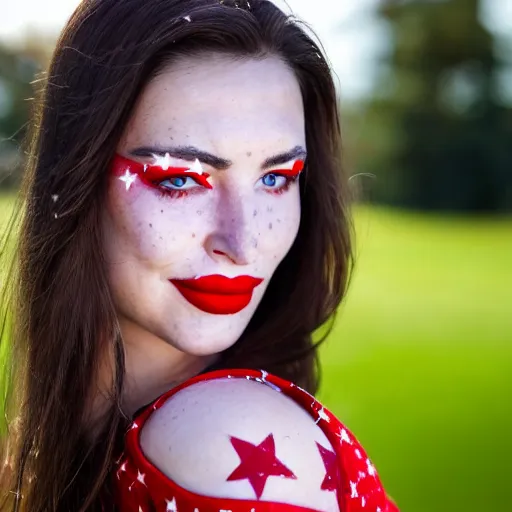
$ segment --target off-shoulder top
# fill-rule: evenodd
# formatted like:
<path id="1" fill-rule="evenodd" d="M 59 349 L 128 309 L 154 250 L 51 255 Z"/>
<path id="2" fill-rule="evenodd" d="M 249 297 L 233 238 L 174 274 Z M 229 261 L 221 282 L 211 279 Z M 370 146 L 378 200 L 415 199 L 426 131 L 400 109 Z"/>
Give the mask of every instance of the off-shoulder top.
<path id="1" fill-rule="evenodd" d="M 233 370 L 219 370 L 196 376 L 167 392 L 137 414 L 126 432 L 124 450 L 115 463 L 112 475 L 116 510 L 120 512 L 309 512 L 314 510 L 300 506 L 254 499 L 236 499 L 200 495 L 181 487 L 156 467 L 143 453 L 140 443 L 140 433 L 145 424 L 154 412 L 160 408 L 178 392 L 196 383 L 224 379 L 245 379 L 258 382 L 286 395 L 307 412 L 322 430 L 335 451 L 319 446 L 326 470 L 322 488 L 336 493 L 340 512 L 398 512 L 398 508 L 385 492 L 374 465 L 354 436 L 337 418 L 309 393 L 292 383 L 262 371 L 237 369 Z M 264 447 L 262 442 L 258 447 L 265 452 L 262 456 L 267 456 L 272 449 L 271 443 Z"/>

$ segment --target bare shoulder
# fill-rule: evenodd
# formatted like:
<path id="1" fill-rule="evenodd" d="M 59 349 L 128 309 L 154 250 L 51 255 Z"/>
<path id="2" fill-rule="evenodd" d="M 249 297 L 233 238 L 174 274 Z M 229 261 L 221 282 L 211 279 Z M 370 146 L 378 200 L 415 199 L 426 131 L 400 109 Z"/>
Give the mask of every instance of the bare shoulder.
<path id="1" fill-rule="evenodd" d="M 333 451 L 331 444 L 309 414 L 286 395 L 262 383 L 241 379 L 226 379 L 196 383 L 178 392 L 152 414 L 141 431 L 141 448 L 147 458 L 178 485 L 198 494 L 228 498 L 259 499 L 293 504 L 328 511 L 338 511 L 335 493 L 321 489 L 326 473 L 321 448 Z M 269 474 L 255 486 L 255 480 L 247 477 L 252 472 Z"/>

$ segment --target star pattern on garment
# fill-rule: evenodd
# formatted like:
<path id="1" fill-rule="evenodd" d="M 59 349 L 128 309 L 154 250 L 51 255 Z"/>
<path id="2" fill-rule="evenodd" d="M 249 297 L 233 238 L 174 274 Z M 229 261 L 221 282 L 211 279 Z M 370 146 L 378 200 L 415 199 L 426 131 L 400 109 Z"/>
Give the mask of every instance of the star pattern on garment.
<path id="1" fill-rule="evenodd" d="M 258 499 L 260 498 L 263 493 L 267 479 L 271 476 L 278 476 L 286 478 L 296 479 L 297 478 L 292 471 L 277 459 L 275 451 L 275 443 L 273 434 L 269 434 L 260 444 L 256 445 L 244 440 L 231 436 L 230 439 L 231 443 L 241 460 L 240 465 L 228 476 L 227 481 L 242 480 L 248 479 Z"/>
<path id="2" fill-rule="evenodd" d="M 324 407 L 321 407 L 317 413 L 318 415 L 316 422 L 317 423 L 321 420 L 323 420 L 329 423 L 330 422 L 330 418 L 329 417 L 326 413 Z"/>
<path id="3" fill-rule="evenodd" d="M 336 453 L 329 450 L 317 442 L 316 443 L 317 447 L 320 453 L 326 472 L 326 473 L 321 485 L 321 490 L 332 491 L 337 492 L 339 485 L 339 474 L 338 463 Z"/>
<path id="4" fill-rule="evenodd" d="M 133 183 L 134 183 L 137 177 L 137 174 L 133 173 L 131 173 L 129 169 L 126 169 L 124 174 L 118 178 L 121 181 L 125 183 L 126 189 L 128 191 Z"/>
<path id="5" fill-rule="evenodd" d="M 140 433 L 151 414 L 165 404 L 171 395 L 164 394 L 147 407 L 126 429 L 126 447 L 118 456 L 113 467 L 112 477 L 118 510 L 166 512 L 204 512 L 208 510 L 220 512 L 255 512 L 259 510 L 257 503 L 265 504 L 265 490 L 269 477 L 274 485 L 279 479 L 274 477 L 289 478 L 296 481 L 286 483 L 295 486 L 303 486 L 303 477 L 297 478 L 293 472 L 295 467 L 288 467 L 277 458 L 276 451 L 281 447 L 271 433 L 259 444 L 232 437 L 231 442 L 241 461 L 226 480 L 247 481 L 251 488 L 245 491 L 252 494 L 252 501 L 229 499 L 229 505 L 221 498 L 196 495 L 185 490 L 147 463 L 140 447 Z M 334 492 L 342 510 L 353 512 L 398 512 L 398 508 L 385 494 L 375 468 L 362 447 L 354 436 L 340 421 L 304 390 L 264 372 L 239 373 L 235 370 L 229 370 L 222 374 L 222 378 L 239 379 L 243 378 L 278 387 L 280 391 L 294 399 L 311 414 L 312 422 L 320 418 L 318 426 L 326 435 L 330 443 L 323 446 L 317 442 L 316 446 L 325 468 L 325 473 L 316 480 L 315 486 L 323 491 Z M 226 472 L 219 476 L 225 483 Z M 215 465 L 215 459 L 209 462 Z"/>
<path id="6" fill-rule="evenodd" d="M 145 479 L 145 474 L 141 473 L 138 469 L 137 480 L 139 482 L 146 486 Z"/>
<path id="7" fill-rule="evenodd" d="M 176 501 L 174 497 L 172 500 L 166 500 L 166 512 L 178 512 L 177 510 Z"/>

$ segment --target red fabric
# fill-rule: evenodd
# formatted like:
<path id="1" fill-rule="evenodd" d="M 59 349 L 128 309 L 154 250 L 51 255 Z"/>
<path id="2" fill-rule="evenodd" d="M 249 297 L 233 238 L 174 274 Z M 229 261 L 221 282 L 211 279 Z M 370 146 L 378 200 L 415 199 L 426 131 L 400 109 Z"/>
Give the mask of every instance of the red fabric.
<path id="1" fill-rule="evenodd" d="M 339 471 L 332 472 L 332 460 L 334 453 L 321 452 L 326 468 L 325 488 L 334 490 L 332 485 L 336 486 L 340 512 L 398 512 L 396 505 L 387 497 L 374 467 L 361 446 L 347 428 L 309 393 L 289 382 L 262 371 L 248 370 L 220 370 L 197 376 L 174 388 L 160 397 L 136 417 L 125 436 L 125 450 L 116 462 L 113 475 L 116 507 L 120 512 L 269 512 L 314 512 L 304 507 L 258 500 L 225 499 L 198 495 L 180 487 L 160 471 L 144 456 L 139 443 L 139 435 L 142 427 L 152 413 L 159 408 L 178 391 L 197 382 L 225 378 L 239 378 L 257 381 L 271 386 L 287 395 L 308 412 L 323 431 L 336 451 L 335 458 Z"/>

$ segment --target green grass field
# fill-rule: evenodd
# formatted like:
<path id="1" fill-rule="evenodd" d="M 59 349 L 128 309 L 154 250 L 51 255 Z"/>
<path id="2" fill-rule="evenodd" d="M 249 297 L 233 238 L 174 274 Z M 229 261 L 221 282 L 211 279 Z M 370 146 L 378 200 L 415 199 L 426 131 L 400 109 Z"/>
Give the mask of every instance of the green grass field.
<path id="1" fill-rule="evenodd" d="M 358 263 L 346 304 L 341 310 L 333 333 L 322 350 L 323 376 L 320 397 L 358 437 L 373 459 L 388 491 L 397 501 L 403 512 L 512 512 L 512 470 L 510 466 L 512 453 L 512 219 L 451 218 L 390 211 L 383 209 L 360 209 L 356 215 Z"/>
<path id="2" fill-rule="evenodd" d="M 512 440 L 512 219 L 489 219 L 431 216 L 377 209 L 360 208 L 356 215 L 358 262 L 348 297 L 340 312 L 334 331 L 322 349 L 323 375 L 320 397 L 358 437 L 374 461 L 388 491 L 397 501 L 403 512 L 510 512 L 512 508 L 511 480 Z M 0 199 L 0 217 L 9 210 L 8 199 Z"/>

